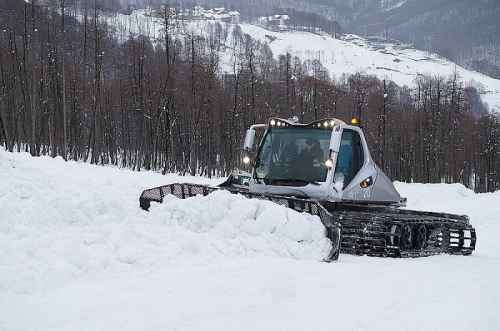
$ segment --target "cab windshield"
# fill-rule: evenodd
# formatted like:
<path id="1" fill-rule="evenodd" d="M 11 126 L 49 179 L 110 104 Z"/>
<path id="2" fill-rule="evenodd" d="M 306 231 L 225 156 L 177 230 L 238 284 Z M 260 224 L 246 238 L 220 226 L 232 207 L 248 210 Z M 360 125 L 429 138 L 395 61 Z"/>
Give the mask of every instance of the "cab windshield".
<path id="1" fill-rule="evenodd" d="M 329 156 L 329 149 L 331 134 L 331 130 L 311 128 L 275 128 L 269 129 L 260 148 L 259 153 L 256 159 L 255 172 L 255 178 L 264 180 L 266 184 L 273 184 L 278 185 L 278 182 L 301 183 L 312 183 L 323 182 L 326 180 L 327 170 L 325 163 Z"/>

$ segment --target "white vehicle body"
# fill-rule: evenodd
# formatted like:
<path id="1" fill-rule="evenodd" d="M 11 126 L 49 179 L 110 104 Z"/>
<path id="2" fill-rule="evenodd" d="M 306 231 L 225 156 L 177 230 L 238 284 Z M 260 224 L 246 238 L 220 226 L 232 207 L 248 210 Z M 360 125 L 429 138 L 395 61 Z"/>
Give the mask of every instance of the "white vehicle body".
<path id="1" fill-rule="evenodd" d="M 362 129 L 355 125 L 349 125 L 339 119 L 325 119 L 305 124 L 299 123 L 295 120 L 287 120 L 275 118 L 270 120 L 268 124 L 253 125 L 246 133 L 244 149 L 247 153 L 256 152 L 251 172 L 252 176 L 249 182 L 249 190 L 253 193 L 269 194 L 300 197 L 324 201 L 339 202 L 343 201 L 395 205 L 403 205 L 404 201 L 394 187 L 391 181 L 374 162 L 370 154 Z M 285 127 L 289 129 L 295 129 L 306 128 L 330 131 L 329 158 L 323 161 L 326 165 L 327 170 L 326 177 L 320 181 L 315 181 L 311 183 L 302 183 L 298 185 L 289 184 L 283 185 L 260 179 L 257 175 L 255 166 L 262 152 L 264 140 L 273 130 L 278 130 Z M 362 155 L 362 161 L 357 166 L 352 177 L 345 183 L 337 170 L 340 151 L 342 138 L 345 132 L 359 139 L 357 148 Z M 255 129 L 266 129 L 263 138 L 256 151 L 254 145 L 255 135 Z M 252 159 L 246 154 L 246 163 L 251 163 Z"/>

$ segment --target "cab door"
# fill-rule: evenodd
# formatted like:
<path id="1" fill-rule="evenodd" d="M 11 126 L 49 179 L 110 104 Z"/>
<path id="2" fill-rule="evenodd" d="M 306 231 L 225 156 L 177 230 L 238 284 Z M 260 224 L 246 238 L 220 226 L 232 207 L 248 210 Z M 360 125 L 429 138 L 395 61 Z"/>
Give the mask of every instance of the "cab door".
<path id="1" fill-rule="evenodd" d="M 356 127 L 348 127 L 343 130 L 336 163 L 334 177 L 334 182 L 337 190 L 341 189 L 341 200 L 370 200 L 373 184 L 376 179 L 377 172 L 369 154 L 364 137 L 361 130 Z"/>

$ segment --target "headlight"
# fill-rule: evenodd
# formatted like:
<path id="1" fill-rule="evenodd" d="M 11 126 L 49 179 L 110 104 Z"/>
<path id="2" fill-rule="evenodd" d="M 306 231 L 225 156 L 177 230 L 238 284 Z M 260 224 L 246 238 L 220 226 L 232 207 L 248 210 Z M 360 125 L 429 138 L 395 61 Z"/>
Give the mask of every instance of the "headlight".
<path id="1" fill-rule="evenodd" d="M 244 156 L 242 162 L 243 160 L 243 163 L 247 165 L 249 164 L 251 160 L 249 156 Z"/>
<path id="2" fill-rule="evenodd" d="M 332 168 L 334 164 L 332 159 L 327 159 L 325 162 L 325 166 L 328 168 Z"/>
<path id="3" fill-rule="evenodd" d="M 367 178 L 360 183 L 360 187 L 363 188 L 367 188 L 373 184 L 373 180 L 371 176 Z"/>

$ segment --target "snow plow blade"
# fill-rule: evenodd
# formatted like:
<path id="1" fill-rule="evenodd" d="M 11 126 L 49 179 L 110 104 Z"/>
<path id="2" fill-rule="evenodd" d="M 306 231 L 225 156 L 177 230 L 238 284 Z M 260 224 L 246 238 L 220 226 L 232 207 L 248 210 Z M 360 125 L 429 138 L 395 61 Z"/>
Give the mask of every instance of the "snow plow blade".
<path id="1" fill-rule="evenodd" d="M 191 184 L 171 184 L 149 189 L 143 191 L 139 199 L 140 207 L 144 210 L 148 211 L 152 202 L 162 203 L 165 196 L 172 195 L 178 198 L 183 199 L 199 195 L 205 196 L 217 190 L 223 189 L 235 194 L 240 194 L 248 198 L 265 200 L 270 201 L 282 206 L 301 212 L 305 212 L 319 217 L 326 230 L 326 235 L 330 240 L 332 244 L 330 251 L 324 259 L 325 262 L 330 262 L 338 260 L 340 251 L 341 235 L 341 226 L 338 222 L 334 221 L 334 217 L 319 203 L 315 201 L 282 196 L 266 195 L 251 193 L 244 189 L 211 187 L 203 185 Z"/>

